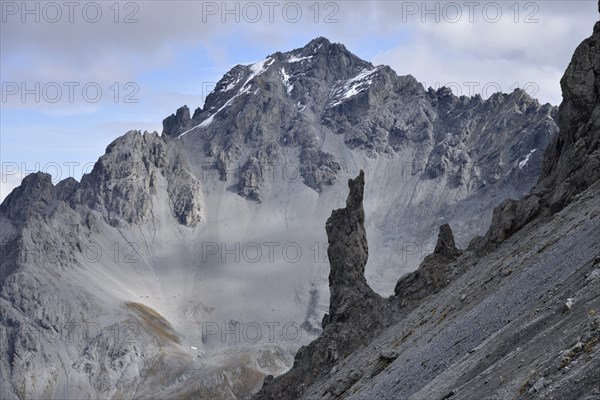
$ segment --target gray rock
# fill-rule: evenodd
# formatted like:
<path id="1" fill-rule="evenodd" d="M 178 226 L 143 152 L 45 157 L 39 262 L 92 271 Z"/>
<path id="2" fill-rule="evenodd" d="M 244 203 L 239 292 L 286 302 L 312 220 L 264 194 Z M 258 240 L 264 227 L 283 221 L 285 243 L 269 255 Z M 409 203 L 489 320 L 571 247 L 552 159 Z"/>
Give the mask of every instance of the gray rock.
<path id="1" fill-rule="evenodd" d="M 455 266 L 455 261 L 463 253 L 455 245 L 452 231 L 449 225 L 445 224 L 440 227 L 437 243 L 433 253 L 426 256 L 416 271 L 410 273 L 398 280 L 394 291 L 395 295 L 405 301 L 410 300 L 412 301 L 423 298 L 438 291 L 449 283 L 449 282 L 457 272 Z"/>
<path id="2" fill-rule="evenodd" d="M 322 151 L 319 149 L 306 148 L 308 149 L 303 149 L 300 155 L 300 173 L 303 178 L 303 181 L 306 185 L 319 192 L 326 186 L 332 185 L 338 180 L 337 175 L 341 168 L 340 164 L 335 161 L 335 157 L 331 154 Z"/>
<path id="3" fill-rule="evenodd" d="M 434 250 L 434 254 L 438 254 L 444 257 L 451 259 L 458 257 L 462 252 L 456 247 L 453 234 L 449 224 L 445 224 L 441 226 L 438 237 L 438 241 Z"/>
<path id="4" fill-rule="evenodd" d="M 485 237 L 485 245 L 489 249 L 505 240 L 525 225 L 533 220 L 542 211 L 540 198 L 536 194 L 531 194 L 518 201 L 510 199 L 505 200 L 497 207 L 493 210 L 492 222 Z"/>
<path id="5" fill-rule="evenodd" d="M 426 91 L 413 76 L 398 76 L 388 67 L 376 67 L 350 53 L 345 47 L 319 37 L 303 48 L 271 55 L 265 63 L 232 68 L 192 116 L 185 105 L 164 121 L 163 135 L 133 131 L 114 141 L 82 181 L 65 180 L 54 187 L 46 174 L 35 174 L 11 194 L 0 207 L 2 258 L 0 262 L 0 326 L 10 328 L 1 331 L 0 396 L 58 398 L 243 397 L 254 391 L 264 372 L 275 374 L 277 365 L 290 366 L 289 357 L 269 354 L 256 360 L 263 372 L 237 365 L 207 375 L 196 354 L 183 353 L 169 322 L 154 310 L 134 315 L 113 297 L 123 286 L 123 298 L 157 289 L 155 304 L 180 298 L 179 292 L 161 293 L 161 276 L 191 292 L 198 277 L 194 239 L 206 228 L 186 229 L 198 225 L 205 211 L 198 178 L 199 163 L 213 163 L 221 180 L 233 180 L 229 188 L 244 197 L 260 201 L 269 191 L 268 169 L 284 156 L 300 162 L 299 172 L 305 185 L 323 193 L 351 168 L 343 157 L 351 153 L 372 158 L 377 163 L 411 154 L 409 175 L 432 186 L 439 184 L 442 198 L 453 190 L 489 209 L 496 193 L 524 193 L 538 176 L 541 153 L 555 131 L 555 107 L 540 104 L 521 91 L 495 95 L 487 100 L 454 96 L 448 88 Z M 284 376 L 266 380 L 259 398 L 340 397 L 358 396 L 393 375 L 396 388 L 386 393 L 409 393 L 440 374 L 453 362 L 526 309 L 525 290 L 513 291 L 518 300 L 509 310 L 497 307 L 478 314 L 485 329 L 471 331 L 456 341 L 452 331 L 441 334 L 443 343 L 432 349 L 418 337 L 431 335 L 484 299 L 495 298 L 486 289 L 520 274 L 479 276 L 458 288 L 454 287 L 473 264 L 484 269 L 491 264 L 478 261 L 476 253 L 458 251 L 450 227 L 441 227 L 436 249 L 415 272 L 399 280 L 395 296 L 384 300 L 367 285 L 364 273 L 368 253 L 363 210 L 364 174 L 350 181 L 347 207 L 333 212 L 327 224 L 331 301 L 320 338 L 298 351 L 293 368 Z M 107 343 L 100 338 L 47 345 L 30 332 L 55 333 L 73 318 L 112 323 L 134 320 L 145 325 L 135 344 L 119 340 Z M 127 244 L 131 238 L 140 240 L 142 256 L 132 266 L 108 256 L 99 265 L 84 258 L 84 248 L 93 238 L 107 246 Z M 516 227 L 523 217 L 535 219 L 546 195 L 540 192 L 530 205 L 511 204 L 498 217 L 494 246 L 520 232 Z M 440 201 L 439 205 L 424 204 L 422 213 L 409 209 L 402 218 L 391 218 L 399 207 L 391 207 L 386 218 L 406 227 L 419 226 L 430 234 L 424 218 L 453 220 L 440 212 L 448 205 Z M 451 290 L 469 293 L 469 305 L 441 304 L 442 300 L 457 297 L 436 295 Z M 319 332 L 312 292 L 303 327 L 306 331 Z M 583 254 L 593 248 L 578 231 L 576 240 L 566 237 L 564 252 L 580 242 Z M 57 248 L 54 256 L 28 261 L 31 250 L 38 253 Z M 405 357 L 415 341 L 426 358 Z M 382 346 L 370 346 L 384 334 L 393 336 Z M 561 270 L 553 269 L 544 282 L 558 280 Z M 88 283 L 92 276 L 104 281 L 104 287 Z M 350 362 L 357 353 L 364 355 L 365 362 Z M 222 187 L 220 182 L 210 182 L 206 191 Z M 381 347 L 398 354 L 381 357 Z M 187 310 L 176 318 L 197 318 Z M 321 200 L 330 194 L 307 193 Z M 411 334 L 425 326 L 424 336 Z M 429 359 L 431 354 L 445 354 L 439 359 Z M 414 373 L 401 373 L 406 364 Z M 426 308 L 430 301 L 440 309 Z M 578 315 L 576 306 L 567 316 Z"/>
<path id="6" fill-rule="evenodd" d="M 394 360 L 398 357 L 398 353 L 396 351 L 387 349 L 380 352 L 379 358 L 390 362 Z"/>
<path id="7" fill-rule="evenodd" d="M 428 179 L 447 178 L 449 189 L 472 188 L 517 187 L 520 194 L 531 187 L 539 175 L 539 166 L 543 150 L 557 131 L 554 119 L 557 109 L 548 104 L 543 105 L 518 89 L 510 94 L 495 94 L 485 101 L 479 96 L 468 98 L 455 96 L 449 88 L 426 91 L 413 76 L 398 76 L 390 67 L 373 65 L 357 57 L 340 44 L 332 43 L 324 38 L 317 38 L 302 48 L 283 53 L 277 52 L 254 66 L 236 66 L 223 77 L 206 99 L 204 109 L 198 110 L 190 120 L 188 107 L 183 107 L 165 120 L 163 135 L 173 137 L 187 130 L 186 141 L 203 140 L 205 154 L 215 160 L 224 180 L 227 168 L 233 165 L 244 167 L 258 151 L 266 152 L 269 146 L 298 148 L 300 152 L 300 171 L 305 184 L 318 192 L 337 181 L 343 164 L 339 154 L 330 154 L 320 149 L 328 135 L 342 135 L 347 147 L 362 149 L 368 157 L 388 157 L 408 149 L 414 149 L 414 159 L 410 173 Z M 245 197 L 260 198 L 260 191 L 267 182 L 255 173 L 248 173 L 239 182 L 239 194 Z M 252 160 L 253 168 L 264 171 L 272 166 L 273 159 L 267 158 L 258 165 Z M 248 180 L 255 180 L 256 187 L 244 188 Z"/>
<path id="8" fill-rule="evenodd" d="M 364 269 L 368 256 L 368 248 L 364 223 L 363 195 L 365 182 L 363 170 L 358 177 L 348 181 L 349 193 L 345 208 L 334 210 L 326 225 L 329 245 L 328 252 L 331 267 L 329 278 L 331 297 L 329 313 L 324 317 L 323 331 L 320 337 L 307 346 L 300 349 L 296 355 L 293 368 L 285 375 L 268 381 L 256 397 L 262 399 L 299 398 L 307 386 L 335 370 L 334 366 L 355 349 L 363 344 L 386 324 L 384 300 L 369 287 L 364 276 Z M 337 380 L 324 391 L 334 396 L 341 396 L 363 376 L 358 370 Z M 389 360 L 382 360 L 385 365 L 389 364 Z M 384 353 L 393 358 L 393 353 Z M 301 379 L 304 384 L 297 384 Z"/>
<path id="9" fill-rule="evenodd" d="M 349 192 L 345 208 L 333 211 L 331 216 L 326 223 L 326 228 L 328 239 L 328 256 L 330 264 L 329 284 L 331 295 L 329 314 L 329 321 L 334 322 L 348 318 L 347 312 L 364 305 L 382 300 L 367 284 L 364 273 L 368 257 L 368 248 L 364 223 L 365 216 L 363 207 L 364 179 L 364 173 L 361 169 L 359 176 L 355 179 L 348 180 Z"/>
<path id="10" fill-rule="evenodd" d="M 241 172 L 238 193 L 242 196 L 252 200 L 260 201 L 259 183 L 262 179 L 263 174 L 262 167 L 257 158 L 253 156 L 251 156 L 243 167 Z"/>
<path id="11" fill-rule="evenodd" d="M 163 130 L 162 134 L 166 137 L 176 137 L 191 128 L 193 123 L 192 118 L 190 118 L 190 112 L 188 107 L 185 105 L 176 110 L 176 114 L 172 114 L 168 117 L 163 120 Z"/>
<path id="12" fill-rule="evenodd" d="M 542 377 L 538 379 L 529 390 L 528 393 L 531 394 L 535 393 L 541 390 L 547 383 L 546 379 L 543 377 Z"/>
<path id="13" fill-rule="evenodd" d="M 56 186 L 56 191 L 58 200 L 68 202 L 74 194 L 79 186 L 79 182 L 77 182 L 73 177 L 69 177 L 59 182 Z"/>
<path id="14" fill-rule="evenodd" d="M 122 137 L 117 139 L 107 147 L 106 154 L 99 159 L 90 174 L 84 175 L 76 192 L 72 196 L 71 203 L 74 207 L 78 204 L 86 204 L 91 208 L 102 212 L 111 224 L 119 224 L 119 220 L 129 223 L 137 223 L 149 220 L 152 215 L 153 194 L 159 190 L 157 184 L 158 175 L 165 179 L 173 213 L 180 223 L 190 226 L 197 224 L 201 217 L 201 198 L 199 181 L 189 172 L 189 168 L 183 158 L 175 153 L 171 155 L 165 141 L 156 133 L 141 133 L 137 131 L 131 131 Z"/>
<path id="15" fill-rule="evenodd" d="M 56 189 L 52 183 L 51 177 L 48 173 L 37 172 L 26 176 L 19 187 L 15 188 L 6 198 L 0 206 L 0 212 L 4 214 L 13 221 L 22 223 L 32 216 L 36 215 L 42 217 L 46 216 L 52 208 L 56 200 Z"/>
<path id="16" fill-rule="evenodd" d="M 600 95 L 600 23 L 596 23 L 592 36 L 581 43 L 576 50 L 568 67 L 561 81 L 563 100 L 559 108 L 557 118 L 560 128 L 559 133 L 545 151 L 539 180 L 529 195 L 518 201 L 508 199 L 494 210 L 492 221 L 484 241 L 479 244 L 484 250 L 488 251 L 530 222 L 539 214 L 558 212 L 567 205 L 580 193 L 600 179 Z"/>

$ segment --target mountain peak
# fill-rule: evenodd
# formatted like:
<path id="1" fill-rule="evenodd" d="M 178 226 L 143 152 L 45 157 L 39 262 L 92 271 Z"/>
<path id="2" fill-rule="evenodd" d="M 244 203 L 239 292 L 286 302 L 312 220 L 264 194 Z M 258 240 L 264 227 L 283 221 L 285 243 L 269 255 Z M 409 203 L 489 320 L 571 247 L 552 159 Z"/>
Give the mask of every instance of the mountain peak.
<path id="1" fill-rule="evenodd" d="M 24 178 L 20 186 L 16 188 L 11 192 L 0 206 L 0 213 L 4 214 L 15 221 L 23 222 L 35 214 L 44 215 L 52 204 L 55 197 L 55 188 L 50 174 L 42 172 L 37 172 L 28 175 Z"/>
<path id="2" fill-rule="evenodd" d="M 326 38 L 322 36 L 320 36 L 313 39 L 303 48 L 308 49 L 320 46 L 328 46 L 332 45 L 332 42 Z"/>
<path id="3" fill-rule="evenodd" d="M 296 63 L 299 60 L 311 59 L 316 55 L 315 59 L 324 58 L 336 58 L 336 56 L 348 56 L 361 61 L 366 62 L 350 52 L 342 43 L 334 43 L 322 36 L 320 36 L 313 39 L 303 47 L 299 48 L 283 53 L 284 60 L 286 57 Z"/>
<path id="4" fill-rule="evenodd" d="M 316 149 L 323 144 L 324 132 L 341 133 L 348 148 L 363 148 L 370 157 L 395 154 L 408 147 L 417 147 L 422 154 L 417 164 L 430 180 L 446 174 L 457 185 L 477 179 L 483 184 L 498 182 L 500 176 L 507 176 L 535 149 L 543 149 L 557 128 L 546 109 L 541 110 L 523 90 L 493 96 L 480 108 L 481 99 L 473 101 L 453 95 L 450 87 L 428 92 L 411 76 L 398 76 L 390 67 L 373 65 L 352 53 L 344 46 L 319 35 L 303 47 L 284 52 L 278 52 L 250 65 L 238 65 L 225 74 L 205 100 L 203 108 L 196 110 L 190 119 L 190 109 L 184 106 L 163 121 L 163 133 L 166 138 L 184 136 L 193 143 L 205 141 L 202 147 L 206 156 L 215 160 L 221 179 L 227 180 L 227 169 L 234 165 L 240 166 L 246 178 L 236 177 L 239 195 L 258 199 L 261 186 L 268 186 L 262 173 L 270 162 L 275 162 L 282 147 L 297 147 L 302 157 L 302 176 L 304 184 L 318 191 L 325 185 L 332 185 L 339 177 L 340 163 L 335 156 Z M 478 165 L 478 152 L 467 153 L 460 144 L 471 140 L 470 123 L 457 116 L 484 113 L 476 120 L 487 119 L 490 129 L 476 130 L 481 142 L 497 140 L 498 131 L 511 142 L 516 154 L 506 155 L 511 162 L 502 164 L 502 172 L 488 166 L 495 164 L 488 162 L 475 174 L 450 160 L 457 160 L 456 149 L 460 150 L 461 164 Z M 516 136 L 510 132 L 521 132 L 526 126 L 537 126 L 547 133 L 529 141 L 528 135 Z M 444 123 L 431 124 L 436 118 Z M 509 179 L 518 179 L 514 172 Z M 535 169 L 526 174 L 537 174 Z"/>
<path id="5" fill-rule="evenodd" d="M 307 46 L 309 46 L 312 44 L 330 44 L 332 43 L 329 39 L 325 38 L 327 37 L 319 36 L 309 42 Z"/>
<path id="6" fill-rule="evenodd" d="M 340 43 L 331 42 L 327 37 L 320 36 L 313 39 L 304 46 L 305 47 L 300 48 L 301 52 L 308 55 L 309 54 L 322 53 L 327 54 L 329 49 L 333 47 L 342 49 L 347 51 L 344 45 Z M 298 48 L 292 51 L 293 52 L 299 50 Z"/>

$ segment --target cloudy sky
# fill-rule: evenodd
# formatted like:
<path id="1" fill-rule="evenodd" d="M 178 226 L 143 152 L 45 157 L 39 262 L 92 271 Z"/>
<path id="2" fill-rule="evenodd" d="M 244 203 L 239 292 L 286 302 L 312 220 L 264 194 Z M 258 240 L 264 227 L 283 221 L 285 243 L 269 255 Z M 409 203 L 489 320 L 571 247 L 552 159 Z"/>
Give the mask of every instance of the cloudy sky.
<path id="1" fill-rule="evenodd" d="M 302 47 L 317 35 L 345 44 L 350 51 L 375 64 L 389 64 L 399 75 L 412 74 L 427 87 L 450 86 L 456 94 L 489 96 L 495 91 L 511 92 L 517 85 L 544 103 L 560 104 L 561 97 L 559 81 L 576 46 L 589 35 L 598 16 L 596 0 L 528 1 L 445 1 L 441 2 L 405 1 L 176 1 L 9 1 L 1 0 L 0 60 L 2 89 L 0 124 L 0 156 L 2 164 L 0 200 L 28 173 L 39 170 L 51 173 L 56 181 L 73 175 L 77 180 L 85 173 L 113 139 L 132 129 L 162 131 L 162 119 L 184 104 L 193 109 L 199 106 L 221 76 L 234 65 L 255 62 L 272 53 Z"/>

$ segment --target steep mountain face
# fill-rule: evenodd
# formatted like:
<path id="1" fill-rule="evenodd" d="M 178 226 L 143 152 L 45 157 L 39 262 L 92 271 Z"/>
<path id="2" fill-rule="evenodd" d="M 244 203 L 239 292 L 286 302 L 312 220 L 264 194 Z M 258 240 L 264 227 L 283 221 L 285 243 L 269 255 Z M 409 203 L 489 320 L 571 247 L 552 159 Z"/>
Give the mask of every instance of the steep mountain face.
<path id="1" fill-rule="evenodd" d="M 557 131 L 555 107 L 540 104 L 522 91 L 493 95 L 490 99 L 455 97 L 448 89 L 426 90 L 411 76 L 397 76 L 389 67 L 373 65 L 356 57 L 341 45 L 319 37 L 301 49 L 274 54 L 253 65 L 232 68 L 193 115 L 186 106 L 165 120 L 163 134 L 130 131 L 110 144 L 89 175 L 52 184 L 49 174 L 31 174 L 0 204 L 0 375 L 1 398 L 111 398 L 186 397 L 243 399 L 258 391 L 265 376 L 278 375 L 291 368 L 295 352 L 326 328 L 331 352 L 299 351 L 306 367 L 322 362 L 310 372 L 317 381 L 325 370 L 389 325 L 389 313 L 412 307 L 424 293 L 416 290 L 413 303 L 393 306 L 379 295 L 393 293 L 397 277 L 414 270 L 430 246 L 436 252 L 424 274 L 438 291 L 457 273 L 451 268 L 439 276 L 434 265 L 462 258 L 459 251 L 475 233 L 483 234 L 495 206 L 506 196 L 521 196 L 539 176 L 542 152 Z M 329 220 L 327 233 L 322 227 L 331 209 L 341 206 L 347 193 L 346 179 L 364 170 L 352 183 L 347 205 Z M 454 234 L 444 227 L 435 246 L 438 226 L 451 220 Z M 394 357 L 385 353 L 379 369 Z M 347 322 L 358 328 L 348 332 Z M 363 289 L 355 293 L 357 280 Z M 341 252 L 352 245 L 353 253 Z"/>
<path id="2" fill-rule="evenodd" d="M 598 21 L 592 35 L 578 47 L 562 80 L 563 100 L 558 113 L 560 132 L 545 153 L 540 180 L 530 193 L 520 200 L 507 200 L 494 210 L 492 224 L 484 237 L 474 239 L 465 251 L 457 250 L 450 226 L 442 224 L 434 253 L 426 257 L 416 271 L 401 278 L 397 283 L 394 296 L 380 302 L 377 313 L 359 315 L 351 313 L 335 326 L 327 325 L 319 338 L 298 352 L 292 370 L 279 377 L 267 380 L 255 399 L 301 398 L 306 399 L 473 399 L 546 398 L 600 399 L 600 322 L 597 311 L 600 306 L 600 172 L 598 168 L 600 108 L 600 25 Z M 334 275 L 334 260 L 356 252 L 357 243 L 348 243 L 345 234 L 330 239 L 335 250 L 329 254 Z M 372 328 L 364 333 L 366 339 L 361 346 L 339 337 L 339 332 L 363 334 L 360 318 L 368 318 Z M 332 294 L 342 290 L 358 296 L 366 290 L 359 278 L 355 288 L 330 280 Z M 345 266 L 348 271 L 360 270 L 361 257 Z M 351 185 L 349 198 L 358 198 L 356 186 Z M 352 213 L 347 213 L 347 222 L 354 227 Z M 360 243 L 361 251 L 367 255 L 366 244 Z M 341 300 L 332 297 L 331 311 L 337 307 L 332 302 Z"/>
<path id="3" fill-rule="evenodd" d="M 398 76 L 387 66 L 375 67 L 350 53 L 341 44 L 333 44 L 324 38 L 317 38 L 303 48 L 286 53 L 276 53 L 253 65 L 234 67 L 216 86 L 215 90 L 207 97 L 204 109 L 197 109 L 191 119 L 189 109 L 185 106 L 163 121 L 165 137 L 193 136 L 202 139 L 204 153 L 213 159 L 221 178 L 226 179 L 231 170 L 239 169 L 240 173 L 233 179 L 240 194 L 260 200 L 260 188 L 267 177 L 265 172 L 280 160 L 282 150 L 288 148 L 300 149 L 300 173 L 305 184 L 318 191 L 336 181 L 345 172 L 343 155 L 330 150 L 329 136 L 340 136 L 348 147 L 363 149 L 368 158 L 383 155 L 401 157 L 406 152 L 411 154 L 402 173 L 431 179 L 445 175 L 451 188 L 464 187 L 469 191 L 501 181 L 509 181 L 511 185 L 525 187 L 538 177 L 538 171 L 521 171 L 531 161 L 534 166 L 556 129 L 553 118 L 557 109 L 548 104 L 541 105 L 519 89 L 509 95 L 497 93 L 485 101 L 479 96 L 458 98 L 447 88 L 424 90 L 413 76 Z"/>
<path id="4" fill-rule="evenodd" d="M 343 200 L 343 180 L 363 169 L 368 177 L 381 182 L 365 205 L 370 221 L 366 228 L 376 249 L 367 267 L 367 278 L 377 291 L 388 294 L 394 289 L 389 283 L 400 273 L 414 270 L 424 256 L 435 244 L 435 234 L 440 223 L 453 220 L 457 242 L 465 247 L 474 234 L 483 234 L 491 216 L 489 211 L 506 197 L 518 197 L 527 192 L 538 178 L 542 152 L 558 130 L 554 119 L 558 108 L 540 104 L 518 89 L 510 94 L 496 94 L 484 101 L 480 96 L 456 98 L 448 88 L 425 90 L 413 76 L 398 76 L 387 66 L 374 66 L 350 53 L 343 45 L 330 43 L 326 38 L 317 38 L 303 48 L 284 53 L 276 53 L 253 65 L 235 67 L 219 81 L 203 107 L 195 110 L 191 119 L 186 106 L 164 120 L 163 136 L 183 144 L 188 158 L 201 165 L 203 178 L 223 180 L 231 191 L 251 200 L 267 203 L 282 191 L 281 182 L 287 187 L 299 182 L 318 193 L 329 187 Z M 389 222 L 404 221 L 402 226 Z M 312 198 L 316 193 L 306 192 Z"/>

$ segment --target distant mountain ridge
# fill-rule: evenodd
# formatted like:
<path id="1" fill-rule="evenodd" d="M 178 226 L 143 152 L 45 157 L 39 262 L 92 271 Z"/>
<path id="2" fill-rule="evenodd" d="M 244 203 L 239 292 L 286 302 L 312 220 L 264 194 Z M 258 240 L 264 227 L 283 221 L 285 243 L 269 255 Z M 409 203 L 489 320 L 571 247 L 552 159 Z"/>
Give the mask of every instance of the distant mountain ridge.
<path id="1" fill-rule="evenodd" d="M 542 106 L 519 88 L 509 95 L 499 93 L 484 101 L 480 95 L 455 97 L 447 87 L 425 90 L 413 76 L 399 76 L 388 66 L 374 66 L 349 52 L 344 46 L 319 37 L 302 48 L 285 53 L 276 53 L 253 65 L 235 67 L 218 82 L 213 92 L 207 96 L 204 108 L 197 108 L 191 118 L 189 109 L 185 105 L 163 121 L 163 135 L 169 138 L 181 135 L 201 136 L 206 143 L 205 153 L 218 160 L 217 164 L 222 177 L 230 164 L 241 164 L 242 173 L 237 183 L 240 195 L 260 199 L 261 168 L 276 161 L 278 152 L 282 147 L 300 147 L 303 182 L 317 191 L 337 180 L 340 172 L 340 160 L 323 149 L 327 134 L 341 135 L 349 148 L 362 148 L 370 158 L 379 155 L 393 155 L 407 148 L 413 149 L 415 153 L 409 173 L 420 174 L 429 179 L 448 173 L 453 185 L 458 186 L 475 179 L 474 186 L 492 184 L 509 173 L 516 174 L 533 156 L 534 165 L 557 128 L 553 120 L 557 109 L 547 104 Z M 518 175 L 511 183 L 533 181 L 540 171 L 532 171 L 529 177 Z M 504 143 L 506 148 L 499 151 L 498 143 Z"/>

